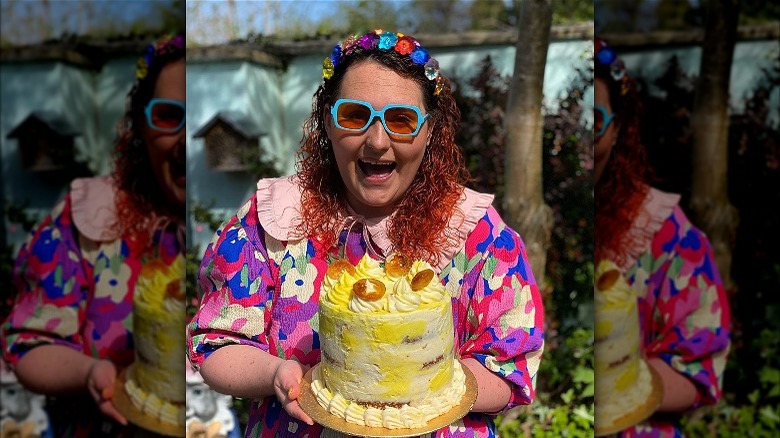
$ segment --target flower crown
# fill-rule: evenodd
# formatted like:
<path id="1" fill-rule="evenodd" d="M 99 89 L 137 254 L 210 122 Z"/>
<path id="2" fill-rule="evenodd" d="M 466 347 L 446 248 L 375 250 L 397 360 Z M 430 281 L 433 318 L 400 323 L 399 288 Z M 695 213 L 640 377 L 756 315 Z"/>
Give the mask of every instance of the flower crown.
<path id="1" fill-rule="evenodd" d="M 175 51 L 184 50 L 185 46 L 184 36 L 181 34 L 175 34 L 171 33 L 148 45 L 143 55 L 139 57 L 137 61 L 136 76 L 137 80 L 143 80 L 148 74 L 149 69 L 157 58 L 160 56 L 175 52 Z"/>
<path id="2" fill-rule="evenodd" d="M 409 56 L 414 63 L 424 66 L 425 76 L 430 80 L 435 82 L 435 88 L 434 95 L 438 95 L 443 87 L 443 79 L 439 67 L 438 61 L 431 57 L 418 41 L 412 37 L 401 33 L 387 32 L 378 29 L 360 36 L 354 34 L 345 39 L 343 43 L 335 46 L 330 56 L 325 58 L 323 62 L 323 77 L 326 81 L 333 76 L 336 66 L 346 57 L 358 49 L 366 51 L 379 50 L 386 51 L 393 50 L 403 56 Z"/>
<path id="3" fill-rule="evenodd" d="M 627 72 L 623 61 L 618 58 L 617 57 L 613 49 L 608 46 L 601 38 L 595 36 L 595 60 L 600 64 L 610 66 L 610 75 L 612 79 L 621 83 L 621 94 L 624 95 L 628 92 L 629 87 L 630 77 Z"/>

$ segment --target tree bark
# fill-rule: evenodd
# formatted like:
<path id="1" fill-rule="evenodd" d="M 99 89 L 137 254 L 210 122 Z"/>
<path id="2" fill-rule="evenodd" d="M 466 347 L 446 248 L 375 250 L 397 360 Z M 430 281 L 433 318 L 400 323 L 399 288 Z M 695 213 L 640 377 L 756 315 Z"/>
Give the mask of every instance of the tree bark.
<path id="1" fill-rule="evenodd" d="M 521 2 L 514 69 L 504 122 L 507 135 L 506 153 L 504 209 L 506 222 L 521 235 L 524 240 L 534 275 L 540 285 L 544 279 L 547 251 L 550 245 L 553 217 L 551 208 L 544 203 L 542 179 L 542 150 L 543 120 L 542 111 L 543 83 L 552 19 L 552 0 L 529 0 Z"/>
<path id="2" fill-rule="evenodd" d="M 730 288 L 731 252 L 739 219 L 737 210 L 730 203 L 728 197 L 728 128 L 729 82 L 736 36 L 739 0 L 708 1 L 708 6 L 699 76 L 691 119 L 693 142 L 692 190 L 690 204 L 694 221 L 708 236 L 712 245 L 719 271 L 726 287 Z"/>

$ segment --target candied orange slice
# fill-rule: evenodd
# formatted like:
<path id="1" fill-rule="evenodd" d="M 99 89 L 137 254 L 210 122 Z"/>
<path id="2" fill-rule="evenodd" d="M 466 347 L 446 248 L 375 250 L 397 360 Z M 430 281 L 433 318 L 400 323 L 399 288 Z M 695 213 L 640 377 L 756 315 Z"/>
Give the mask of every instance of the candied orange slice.
<path id="1" fill-rule="evenodd" d="M 185 295 L 184 291 L 181 286 L 181 281 L 172 281 L 167 284 L 166 289 L 166 295 L 176 300 L 185 300 Z"/>
<path id="2" fill-rule="evenodd" d="M 357 296 L 366 301 L 374 301 L 378 300 L 384 296 L 386 290 L 383 283 L 376 279 L 369 279 L 365 278 L 356 282 L 353 286 L 353 291 Z"/>
<path id="3" fill-rule="evenodd" d="M 355 273 L 355 268 L 348 260 L 344 259 L 338 259 L 329 265 L 326 272 L 327 276 L 335 280 L 338 280 L 343 272 L 346 271 L 352 275 L 356 274 Z"/>
<path id="4" fill-rule="evenodd" d="M 417 273 L 414 277 L 411 282 L 411 287 L 413 291 L 418 291 L 426 287 L 431 281 L 435 275 L 433 271 L 429 269 L 425 269 Z"/>
<path id="5" fill-rule="evenodd" d="M 385 262 L 385 270 L 388 275 L 395 277 L 399 277 L 404 275 L 410 271 L 413 262 L 411 258 L 405 254 L 400 252 L 397 252 L 390 255 Z"/>
<path id="6" fill-rule="evenodd" d="M 620 276 L 620 272 L 616 269 L 612 269 L 603 273 L 598 279 L 596 285 L 598 289 L 602 291 L 610 289 L 618 280 Z"/>

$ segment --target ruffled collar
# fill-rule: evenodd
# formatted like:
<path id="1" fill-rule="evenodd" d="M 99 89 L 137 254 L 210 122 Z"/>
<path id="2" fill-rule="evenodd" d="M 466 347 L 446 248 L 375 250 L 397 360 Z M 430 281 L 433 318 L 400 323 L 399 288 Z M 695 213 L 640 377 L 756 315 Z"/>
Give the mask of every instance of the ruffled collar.
<path id="1" fill-rule="evenodd" d="M 300 210 L 302 189 L 298 183 L 296 175 L 288 177 L 258 180 L 257 188 L 258 219 L 265 232 L 275 239 L 281 241 L 299 240 L 305 237 L 299 234 L 302 220 Z M 464 216 L 456 215 L 450 220 L 449 226 L 458 232 L 457 239 L 442 252 L 439 270 L 443 269 L 464 246 L 467 237 L 492 204 L 494 195 L 479 193 L 465 187 L 457 206 Z M 349 229 L 358 224 L 362 225 L 364 237 L 369 248 L 372 242 L 382 254 L 389 254 L 392 250 L 392 243 L 388 235 L 389 216 L 381 218 L 367 218 L 356 213 L 350 208 L 347 217 L 342 219 L 341 229 Z"/>
<path id="2" fill-rule="evenodd" d="M 650 249 L 651 244 L 654 237 L 672 213 L 673 209 L 678 205 L 680 198 L 680 194 L 668 193 L 651 187 L 648 191 L 629 231 L 629 245 L 626 252 L 626 257 L 621 267 L 622 271 L 625 272 L 636 263 L 639 257 Z"/>
<path id="3" fill-rule="evenodd" d="M 115 227 L 116 219 L 116 212 L 114 200 L 115 196 L 115 188 L 109 176 L 90 178 L 80 178 L 72 181 L 70 193 L 73 222 L 80 233 L 89 239 L 95 241 L 112 241 L 120 237 Z"/>
<path id="4" fill-rule="evenodd" d="M 116 189 L 110 176 L 74 179 L 71 183 L 70 194 L 73 223 L 81 234 L 92 241 L 101 242 L 109 242 L 122 237 L 116 226 L 116 209 L 115 205 Z M 184 225 L 165 216 L 157 216 L 151 228 L 164 230 L 170 227 L 175 227 L 177 241 L 183 246 L 185 238 L 185 229 Z"/>

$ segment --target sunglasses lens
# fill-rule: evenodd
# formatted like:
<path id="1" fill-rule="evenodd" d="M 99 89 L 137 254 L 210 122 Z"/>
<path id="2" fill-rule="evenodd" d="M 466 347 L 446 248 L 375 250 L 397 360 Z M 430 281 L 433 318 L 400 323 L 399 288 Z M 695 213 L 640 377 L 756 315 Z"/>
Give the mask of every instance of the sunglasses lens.
<path id="1" fill-rule="evenodd" d="M 397 134 L 411 134 L 416 131 L 418 124 L 418 117 L 416 112 L 409 108 L 390 108 L 385 111 L 385 122 L 389 130 Z"/>
<path id="2" fill-rule="evenodd" d="M 337 122 L 340 127 L 348 129 L 362 129 L 367 125 L 371 114 L 371 109 L 362 104 L 351 102 L 341 102 L 337 108 Z"/>
<path id="3" fill-rule="evenodd" d="M 185 111 L 183 107 L 171 103 L 157 102 L 152 106 L 151 113 L 151 120 L 154 127 L 161 129 L 174 129 L 178 128 L 184 119 L 185 115 Z"/>

